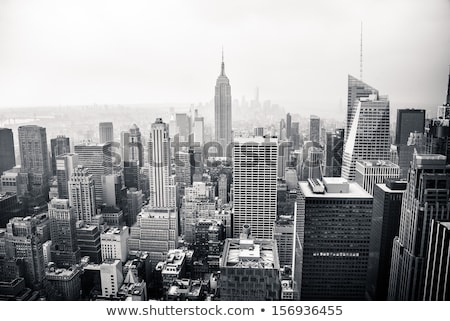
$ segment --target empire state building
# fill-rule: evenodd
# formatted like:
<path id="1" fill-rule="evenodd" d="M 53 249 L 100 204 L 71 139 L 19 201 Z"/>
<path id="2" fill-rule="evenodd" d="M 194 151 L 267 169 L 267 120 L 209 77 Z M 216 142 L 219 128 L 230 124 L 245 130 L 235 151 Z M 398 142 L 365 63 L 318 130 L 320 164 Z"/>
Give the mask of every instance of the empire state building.
<path id="1" fill-rule="evenodd" d="M 231 124 L 232 120 L 231 97 L 231 89 L 228 78 L 225 74 L 225 68 L 222 53 L 221 73 L 217 79 L 215 89 L 215 138 L 218 143 L 222 146 L 224 154 L 226 152 L 227 148 L 232 142 L 232 126 Z"/>

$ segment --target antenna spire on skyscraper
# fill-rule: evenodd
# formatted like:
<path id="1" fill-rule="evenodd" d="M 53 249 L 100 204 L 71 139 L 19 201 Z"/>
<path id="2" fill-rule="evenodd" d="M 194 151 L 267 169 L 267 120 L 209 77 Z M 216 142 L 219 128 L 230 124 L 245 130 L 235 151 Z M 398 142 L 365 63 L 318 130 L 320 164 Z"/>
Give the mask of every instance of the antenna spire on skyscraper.
<path id="1" fill-rule="evenodd" d="M 363 76 L 363 24 L 361 20 L 360 38 L 360 79 L 362 82 Z"/>
<path id="2" fill-rule="evenodd" d="M 449 66 L 449 72 L 448 85 L 447 92 L 446 105 L 449 106 L 450 106 L 450 64 Z"/>
<path id="3" fill-rule="evenodd" d="M 223 44 L 222 47 L 222 58 L 221 71 L 221 75 L 224 76 L 225 76 L 224 67 L 224 53 Z"/>

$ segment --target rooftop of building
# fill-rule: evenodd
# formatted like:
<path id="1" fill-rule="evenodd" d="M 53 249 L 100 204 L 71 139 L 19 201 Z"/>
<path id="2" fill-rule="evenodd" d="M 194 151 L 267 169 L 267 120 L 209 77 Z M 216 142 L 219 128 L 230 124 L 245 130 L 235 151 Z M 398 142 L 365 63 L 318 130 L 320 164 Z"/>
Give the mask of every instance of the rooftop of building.
<path id="1" fill-rule="evenodd" d="M 398 168 L 400 167 L 396 164 L 388 160 L 358 160 L 356 163 L 357 167 L 359 164 L 365 167 L 374 167 L 393 168 Z"/>
<path id="2" fill-rule="evenodd" d="M 120 227 L 112 226 L 107 228 L 103 231 L 102 235 L 106 234 L 107 235 L 119 235 L 129 229 L 127 226 Z"/>
<path id="3" fill-rule="evenodd" d="M 58 268 L 51 266 L 50 267 L 46 269 L 45 273 L 47 278 L 54 278 L 58 277 L 63 278 L 70 278 L 80 272 L 79 268 L 75 266 L 65 269 L 67 268 Z"/>
<path id="4" fill-rule="evenodd" d="M 219 266 L 224 267 L 243 268 L 262 269 L 280 269 L 277 248 L 275 240 L 265 239 L 226 239 L 223 252 L 223 256 Z"/>
<path id="5" fill-rule="evenodd" d="M 359 198 L 372 199 L 373 197 L 358 184 L 354 182 L 348 182 L 346 179 L 338 177 L 323 177 L 322 183 L 324 187 L 323 192 L 313 192 L 309 183 L 305 181 L 299 182 L 299 187 L 305 197 L 310 198 L 338 198 L 342 199 L 349 198 Z"/>
<path id="6" fill-rule="evenodd" d="M 13 169 L 8 170 L 3 172 L 4 173 L 0 173 L 2 178 L 15 178 L 19 175 L 19 171 L 21 170 L 17 170 L 13 168 Z"/>
<path id="7" fill-rule="evenodd" d="M 102 147 L 106 145 L 110 145 L 112 143 L 106 142 L 108 143 L 99 143 L 91 141 L 87 141 L 85 142 L 79 143 L 73 146 L 76 148 L 79 147 Z"/>
<path id="8" fill-rule="evenodd" d="M 125 296 L 142 296 L 145 292 L 145 282 L 138 282 L 140 283 L 124 284 L 119 288 L 118 296 L 124 295 Z"/>
<path id="9" fill-rule="evenodd" d="M 416 164 L 421 165 L 445 165 L 446 163 L 446 156 L 439 154 L 416 154 L 414 158 L 416 162 Z"/>
<path id="10" fill-rule="evenodd" d="M 96 225 L 84 224 L 80 226 L 77 226 L 77 230 L 80 231 L 93 231 L 99 228 Z"/>
<path id="11" fill-rule="evenodd" d="M 440 224 L 446 228 L 446 229 L 450 230 L 450 222 L 440 222 Z"/>
<path id="12" fill-rule="evenodd" d="M 0 193 L 0 202 L 13 197 L 17 196 L 17 194 L 16 193 L 6 192 L 4 193 Z"/>
<path id="13" fill-rule="evenodd" d="M 177 265 L 175 266 L 182 265 L 184 262 L 186 257 L 186 253 L 182 250 L 180 249 L 176 249 L 174 250 L 170 250 L 167 254 L 165 263 L 168 264 Z"/>
<path id="14" fill-rule="evenodd" d="M 204 284 L 201 280 L 180 279 L 182 280 L 178 279 L 174 281 L 172 286 L 168 289 L 167 294 L 170 296 L 174 297 L 178 297 L 183 295 L 189 298 L 189 297 L 193 298 L 198 297 L 201 295 L 202 288 Z"/>
<path id="15" fill-rule="evenodd" d="M 233 142 L 241 145 L 244 144 L 255 144 L 272 143 L 277 144 L 278 140 L 276 136 L 267 136 L 269 135 L 261 136 L 255 136 L 251 135 L 253 136 L 243 137 L 234 137 Z"/>
<path id="16" fill-rule="evenodd" d="M 116 206 L 103 206 L 101 209 L 101 213 L 104 214 L 110 214 L 124 212 L 121 209 Z"/>
<path id="17" fill-rule="evenodd" d="M 275 222 L 275 226 L 290 226 L 294 224 L 294 219 L 293 215 L 280 215 Z"/>
<path id="18" fill-rule="evenodd" d="M 175 208 L 153 208 L 149 206 L 145 206 L 138 215 L 142 218 L 168 218 L 170 215 L 175 213 Z"/>
<path id="19" fill-rule="evenodd" d="M 394 193 L 401 193 L 405 192 L 407 186 L 407 182 L 405 181 L 395 181 L 393 182 L 394 186 L 389 187 L 389 184 L 384 183 L 380 184 L 376 184 L 379 188 L 385 192 Z M 393 188 L 390 187 L 395 187 Z"/>

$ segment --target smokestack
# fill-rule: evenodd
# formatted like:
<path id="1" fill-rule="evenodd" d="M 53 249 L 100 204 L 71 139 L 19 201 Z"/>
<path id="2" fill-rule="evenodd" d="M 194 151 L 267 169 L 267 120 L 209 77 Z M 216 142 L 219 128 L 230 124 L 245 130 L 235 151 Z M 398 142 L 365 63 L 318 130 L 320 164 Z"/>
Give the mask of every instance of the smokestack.
<path id="1" fill-rule="evenodd" d="M 450 65 L 449 67 L 449 72 L 448 87 L 447 92 L 446 105 L 449 106 L 450 106 Z"/>

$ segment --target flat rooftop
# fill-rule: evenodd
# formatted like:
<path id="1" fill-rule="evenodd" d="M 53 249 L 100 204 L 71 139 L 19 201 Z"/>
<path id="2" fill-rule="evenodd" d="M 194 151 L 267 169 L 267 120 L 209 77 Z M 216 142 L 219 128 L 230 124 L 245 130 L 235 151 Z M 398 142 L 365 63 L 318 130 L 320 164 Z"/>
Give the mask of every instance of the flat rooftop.
<path id="1" fill-rule="evenodd" d="M 444 226 L 446 229 L 450 230 L 450 222 L 440 222 L 440 224 Z"/>
<path id="2" fill-rule="evenodd" d="M 417 154 L 419 155 L 415 155 L 415 159 L 418 165 L 442 165 L 446 164 L 446 156 L 439 154 Z"/>
<path id="3" fill-rule="evenodd" d="M 55 268 L 57 269 L 48 269 L 45 271 L 46 277 L 63 277 L 68 278 L 72 277 L 81 271 L 77 268 L 73 268 L 67 269 Z"/>
<path id="4" fill-rule="evenodd" d="M 268 137 L 256 136 L 252 136 L 248 137 L 234 137 L 233 140 L 234 143 L 243 144 L 255 143 L 256 144 L 269 143 L 273 143 L 277 144 L 279 142 L 278 141 L 277 137 L 267 136 Z"/>
<path id="5" fill-rule="evenodd" d="M 0 201 L 2 201 L 10 198 L 16 196 L 16 193 L 11 193 L 8 192 L 4 193 L 0 193 Z"/>
<path id="6" fill-rule="evenodd" d="M 376 184 L 377 186 L 385 192 L 394 193 L 403 193 L 407 190 L 405 189 L 391 189 L 384 183 L 380 184 Z"/>
<path id="7" fill-rule="evenodd" d="M 386 167 L 395 168 L 399 167 L 398 165 L 388 160 L 359 160 L 355 163 L 359 163 L 365 167 Z"/>
<path id="8" fill-rule="evenodd" d="M 246 268 L 261 269 L 280 269 L 276 241 L 263 239 L 227 239 L 224 246 L 223 257 L 220 266 L 223 267 Z"/>
<path id="9" fill-rule="evenodd" d="M 299 187 L 303 194 L 308 198 L 337 198 L 341 199 L 350 198 L 360 198 L 371 199 L 374 197 L 363 189 L 359 184 L 352 182 L 348 182 L 349 192 L 347 193 L 330 193 L 325 190 L 325 193 L 322 194 L 318 193 L 313 193 L 307 181 L 303 181 L 299 183 Z M 338 183 L 342 178 L 329 178 L 325 178 L 334 184 L 334 182 Z"/>

